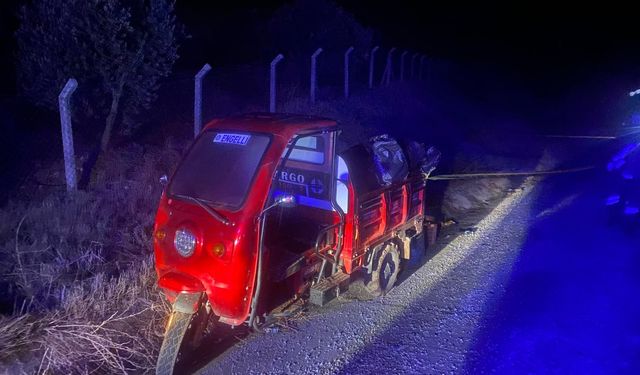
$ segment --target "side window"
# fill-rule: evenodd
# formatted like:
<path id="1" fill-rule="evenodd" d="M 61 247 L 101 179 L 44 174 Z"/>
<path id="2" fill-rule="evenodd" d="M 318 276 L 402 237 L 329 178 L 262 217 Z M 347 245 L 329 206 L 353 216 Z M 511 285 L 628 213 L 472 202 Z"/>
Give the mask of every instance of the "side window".
<path id="1" fill-rule="evenodd" d="M 330 134 L 303 136 L 296 141 L 288 156 L 288 160 L 278 174 L 275 193 L 279 194 L 286 193 L 295 195 L 299 205 L 327 210 L 332 210 L 331 199 L 331 169 L 333 164 L 328 156 L 331 152 L 331 141 Z M 285 149 L 283 156 L 288 153 Z"/>
<path id="2" fill-rule="evenodd" d="M 324 138 L 320 136 L 309 136 L 298 139 L 289 157 L 290 161 L 291 160 L 320 165 L 324 164 L 325 159 L 324 148 Z"/>
<path id="3" fill-rule="evenodd" d="M 349 204 L 348 199 L 348 190 L 349 174 L 347 166 L 344 160 L 339 156 L 337 156 L 337 163 L 336 196 L 336 202 L 341 209 L 344 213 L 348 213 L 348 208 Z"/>

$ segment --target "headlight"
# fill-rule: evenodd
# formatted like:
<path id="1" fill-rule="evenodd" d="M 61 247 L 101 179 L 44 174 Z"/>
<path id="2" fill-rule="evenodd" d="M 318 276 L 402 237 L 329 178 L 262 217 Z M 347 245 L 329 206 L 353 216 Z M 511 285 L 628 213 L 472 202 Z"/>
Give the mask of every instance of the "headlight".
<path id="1" fill-rule="evenodd" d="M 185 228 L 181 228 L 176 231 L 174 241 L 174 245 L 177 251 L 180 255 L 184 257 L 188 257 L 192 255 L 195 248 L 196 242 L 196 238 L 194 234 Z"/>

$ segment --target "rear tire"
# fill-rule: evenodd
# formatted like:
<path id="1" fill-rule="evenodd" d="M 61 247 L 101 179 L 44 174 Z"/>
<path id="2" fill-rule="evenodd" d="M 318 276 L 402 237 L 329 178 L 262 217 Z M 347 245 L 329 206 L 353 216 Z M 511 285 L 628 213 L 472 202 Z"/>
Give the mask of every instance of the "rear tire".
<path id="1" fill-rule="evenodd" d="M 396 282 L 400 267 L 400 256 L 398 246 L 392 242 L 388 242 L 382 250 L 372 271 L 370 280 L 367 284 L 367 289 L 374 297 L 382 296 L 392 289 Z"/>

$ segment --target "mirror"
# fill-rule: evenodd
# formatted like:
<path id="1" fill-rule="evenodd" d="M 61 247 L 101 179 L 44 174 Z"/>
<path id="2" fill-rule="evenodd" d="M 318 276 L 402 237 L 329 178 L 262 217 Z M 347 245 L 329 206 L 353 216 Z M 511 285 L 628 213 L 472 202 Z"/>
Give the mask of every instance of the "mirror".
<path id="1" fill-rule="evenodd" d="M 168 182 L 168 176 L 165 174 L 160 177 L 159 181 L 162 186 L 166 186 Z"/>
<path id="2" fill-rule="evenodd" d="M 283 196 L 279 196 L 276 200 L 276 204 L 279 206 L 287 208 L 294 207 L 296 206 L 296 201 L 295 196 L 291 195 L 281 195 Z"/>

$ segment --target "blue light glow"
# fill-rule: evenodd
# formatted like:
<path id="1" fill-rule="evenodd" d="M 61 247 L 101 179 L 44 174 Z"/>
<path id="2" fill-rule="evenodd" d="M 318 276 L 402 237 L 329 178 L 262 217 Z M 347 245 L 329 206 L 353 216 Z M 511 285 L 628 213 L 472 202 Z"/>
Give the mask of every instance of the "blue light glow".
<path id="1" fill-rule="evenodd" d="M 610 195 L 606 200 L 606 205 L 611 206 L 609 205 L 614 205 L 620 202 L 620 195 Z"/>
<path id="2" fill-rule="evenodd" d="M 621 176 L 626 180 L 630 180 L 634 179 L 634 175 L 629 171 L 625 171 L 621 173 Z"/>

